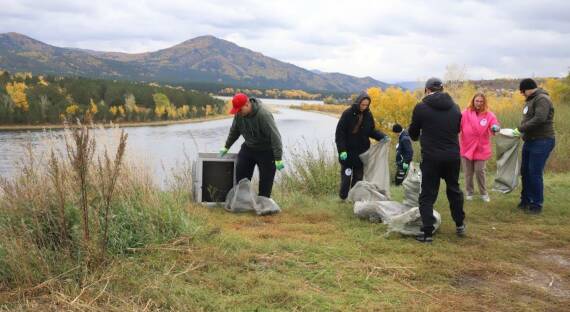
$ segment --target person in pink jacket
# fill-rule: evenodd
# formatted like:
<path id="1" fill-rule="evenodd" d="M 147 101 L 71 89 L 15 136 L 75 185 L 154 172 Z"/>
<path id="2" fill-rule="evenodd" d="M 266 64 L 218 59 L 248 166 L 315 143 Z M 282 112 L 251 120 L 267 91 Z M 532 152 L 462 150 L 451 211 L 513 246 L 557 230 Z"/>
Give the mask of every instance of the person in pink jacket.
<path id="1" fill-rule="evenodd" d="M 486 186 L 485 176 L 486 172 L 486 162 L 492 155 L 491 136 L 500 130 L 500 126 L 495 114 L 489 111 L 486 96 L 482 93 L 476 93 L 472 99 L 470 105 L 462 113 L 460 136 L 460 151 L 465 178 L 466 196 L 466 200 L 473 200 L 474 188 L 473 178 L 475 175 L 482 200 L 486 202 L 490 201 Z"/>

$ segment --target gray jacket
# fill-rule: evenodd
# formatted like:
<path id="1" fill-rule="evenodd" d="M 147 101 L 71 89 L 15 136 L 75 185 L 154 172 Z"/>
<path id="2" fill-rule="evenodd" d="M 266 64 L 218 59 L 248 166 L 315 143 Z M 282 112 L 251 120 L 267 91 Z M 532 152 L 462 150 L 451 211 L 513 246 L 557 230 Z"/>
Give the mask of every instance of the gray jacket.
<path id="1" fill-rule="evenodd" d="M 518 128 L 521 133 L 522 131 L 524 141 L 548 138 L 554 138 L 555 134 L 553 125 L 554 109 L 552 102 L 547 92 L 542 89 L 539 89 L 527 98 L 523 112 L 523 118 L 519 127 Z"/>

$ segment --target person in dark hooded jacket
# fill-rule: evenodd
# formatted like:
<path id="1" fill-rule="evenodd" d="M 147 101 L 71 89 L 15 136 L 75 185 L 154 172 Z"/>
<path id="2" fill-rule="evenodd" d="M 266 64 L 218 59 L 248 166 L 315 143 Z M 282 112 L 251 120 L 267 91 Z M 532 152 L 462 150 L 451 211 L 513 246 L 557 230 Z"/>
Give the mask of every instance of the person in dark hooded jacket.
<path id="1" fill-rule="evenodd" d="M 358 156 L 367 151 L 370 147 L 370 137 L 378 141 L 383 140 L 388 141 L 389 137 L 375 128 L 375 121 L 373 116 L 369 109 L 371 100 L 367 93 L 363 92 L 356 99 L 353 105 L 344 111 L 340 118 L 336 128 L 335 136 L 335 140 L 341 166 L 340 198 L 344 200 L 348 195 L 349 190 L 359 181 L 363 179 L 363 164 Z"/>
<path id="2" fill-rule="evenodd" d="M 422 220 L 422 230 L 424 234 L 415 238 L 421 242 L 431 242 L 434 226 L 433 206 L 437 198 L 441 179 L 446 180 L 446 192 L 450 207 L 452 217 L 456 225 L 456 233 L 460 236 L 465 236 L 463 201 L 463 194 L 459 186 L 460 160 L 460 149 L 458 137 L 460 129 L 462 115 L 459 107 L 447 93 L 443 92 L 443 82 L 437 78 L 430 78 L 426 83 L 425 91 L 426 95 L 414 109 L 411 123 L 408 129 L 411 139 L 415 141 L 420 140 L 422 160 L 420 166 L 422 173 L 422 187 L 419 199 L 419 208 Z"/>
<path id="3" fill-rule="evenodd" d="M 410 164 L 413 159 L 413 150 L 412 143 L 411 139 L 407 130 L 402 128 L 400 124 L 397 123 L 393 125 L 392 130 L 394 133 L 398 134 L 398 143 L 396 147 L 396 164 L 395 185 L 401 185 L 407 173 Z"/>

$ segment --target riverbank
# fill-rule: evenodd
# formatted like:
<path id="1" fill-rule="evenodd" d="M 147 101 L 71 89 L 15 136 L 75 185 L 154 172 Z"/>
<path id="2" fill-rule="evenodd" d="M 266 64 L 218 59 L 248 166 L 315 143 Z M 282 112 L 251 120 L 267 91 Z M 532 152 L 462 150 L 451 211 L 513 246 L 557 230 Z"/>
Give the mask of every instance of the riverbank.
<path id="1" fill-rule="evenodd" d="M 28 172 L 0 200 L 2 210 L 0 244 L 0 305 L 9 310 L 83 310 L 106 311 L 145 310 L 199 310 L 226 311 L 274 310 L 293 311 L 565 311 L 570 295 L 570 233 L 566 194 L 570 186 L 570 174 L 547 174 L 545 178 L 545 209 L 542 215 L 528 215 L 516 208 L 519 189 L 509 195 L 492 193 L 490 204 L 477 200 L 465 202 L 468 237 L 457 238 L 442 186 L 435 208 L 441 213 L 443 222 L 431 245 L 420 244 L 412 238 L 394 234 L 385 237 L 387 226 L 355 218 L 351 204 L 338 201 L 336 194 L 338 167 L 335 158 L 297 158 L 297 165 L 304 165 L 307 174 L 296 175 L 275 186 L 273 199 L 283 208 L 280 214 L 262 217 L 251 214 L 231 214 L 220 208 L 208 208 L 189 201 L 189 184 L 182 183 L 171 191 L 161 191 L 144 182 L 144 175 L 127 170 L 119 176 L 117 198 L 112 201 L 110 248 L 100 263 L 81 266 L 74 258 L 78 254 L 59 245 L 41 248 L 40 243 L 53 243 L 59 235 L 58 222 L 43 222 L 47 205 L 41 200 L 52 191 L 44 179 Z M 80 221 L 75 214 L 77 198 L 71 198 L 66 204 L 68 216 L 73 223 L 71 239 L 79 239 Z M 63 183 L 65 196 L 72 196 L 76 184 Z M 402 188 L 392 187 L 393 200 L 403 200 Z M 13 231 L 23 226 L 38 227 L 36 231 Z M 35 222 L 23 222 L 29 213 Z M 46 240 L 26 240 L 27 235 Z M 41 189 L 26 188 L 30 182 Z M 177 182 L 186 181 L 181 175 Z"/>
<path id="2" fill-rule="evenodd" d="M 101 123 L 96 123 L 97 127 L 101 126 L 105 128 L 118 127 L 122 128 L 129 127 L 147 127 L 164 126 L 180 124 L 186 124 L 231 118 L 234 115 L 224 114 L 207 117 L 178 120 L 152 121 L 146 122 L 132 122 L 110 123 L 103 124 Z M 79 126 L 75 124 L 56 124 L 58 125 L 50 124 L 44 124 L 42 125 L 0 125 L 0 131 L 27 131 L 50 130 L 60 130 L 66 128 L 75 128 Z"/>

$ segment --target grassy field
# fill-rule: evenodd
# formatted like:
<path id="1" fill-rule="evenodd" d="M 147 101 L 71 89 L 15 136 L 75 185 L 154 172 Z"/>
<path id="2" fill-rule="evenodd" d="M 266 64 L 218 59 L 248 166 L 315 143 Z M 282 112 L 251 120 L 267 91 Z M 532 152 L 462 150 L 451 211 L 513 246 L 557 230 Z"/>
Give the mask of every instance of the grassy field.
<path id="1" fill-rule="evenodd" d="M 288 162 L 288 170 L 279 174 L 279 181 L 274 190 L 274 198 L 284 210 L 281 214 L 263 217 L 247 214 L 230 214 L 219 208 L 207 208 L 193 203 L 189 193 L 191 180 L 188 167 L 181 165 L 164 190 L 153 184 L 145 169 L 118 157 L 103 157 L 100 146 L 92 151 L 89 136 L 73 135 L 66 149 L 49 157 L 48 166 L 42 166 L 29 149 L 20 175 L 8 181 L 0 178 L 0 310 L 19 311 L 157 311 L 567 311 L 570 300 L 570 215 L 567 196 L 570 180 L 567 160 L 569 128 L 563 120 L 570 112 L 568 106 L 559 106 L 557 113 L 557 147 L 550 162 L 545 179 L 545 206 L 543 215 L 530 216 L 517 209 L 519 189 L 508 195 L 491 193 L 491 204 L 478 200 L 466 203 L 468 234 L 466 238 L 456 237 L 443 190 L 435 207 L 442 215 L 443 223 L 432 245 L 419 244 L 412 238 L 393 234 L 386 236 L 386 226 L 356 219 L 349 203 L 340 202 L 336 197 L 339 167 L 335 155 L 327 154 L 322 146 L 311 153 L 299 149 Z M 401 188 L 392 187 L 394 200 L 402 200 Z M 92 236 L 86 240 L 84 223 Z M 89 220 L 85 224 L 83 211 L 88 211 Z"/>
<path id="2" fill-rule="evenodd" d="M 184 233 L 166 242 L 126 249 L 124 254 L 112 255 L 99 267 L 80 275 L 72 264 L 49 277 L 24 286 L 2 283 L 0 301 L 5 310 L 64 310 L 121 311 L 127 310 L 262 311 L 386 311 L 565 311 L 570 300 L 570 212 L 567 206 L 566 192 L 570 187 L 570 176 L 566 174 L 548 175 L 546 182 L 546 203 L 544 215 L 528 216 L 515 208 L 518 194 L 493 195 L 491 203 L 485 204 L 481 201 L 468 202 L 466 206 L 468 230 L 467 238 L 457 238 L 445 201 L 440 197 L 436 206 L 445 220 L 432 245 L 419 244 L 410 238 L 393 234 L 385 238 L 386 226 L 362 221 L 353 216 L 351 204 L 339 202 L 333 193 L 319 196 L 279 188 L 275 197 L 284 211 L 279 215 L 263 217 L 230 214 L 219 208 L 206 208 L 195 204 L 170 202 L 170 211 L 184 210 L 193 224 Z M 402 199 L 401 189 L 394 189 L 395 199 Z"/>

